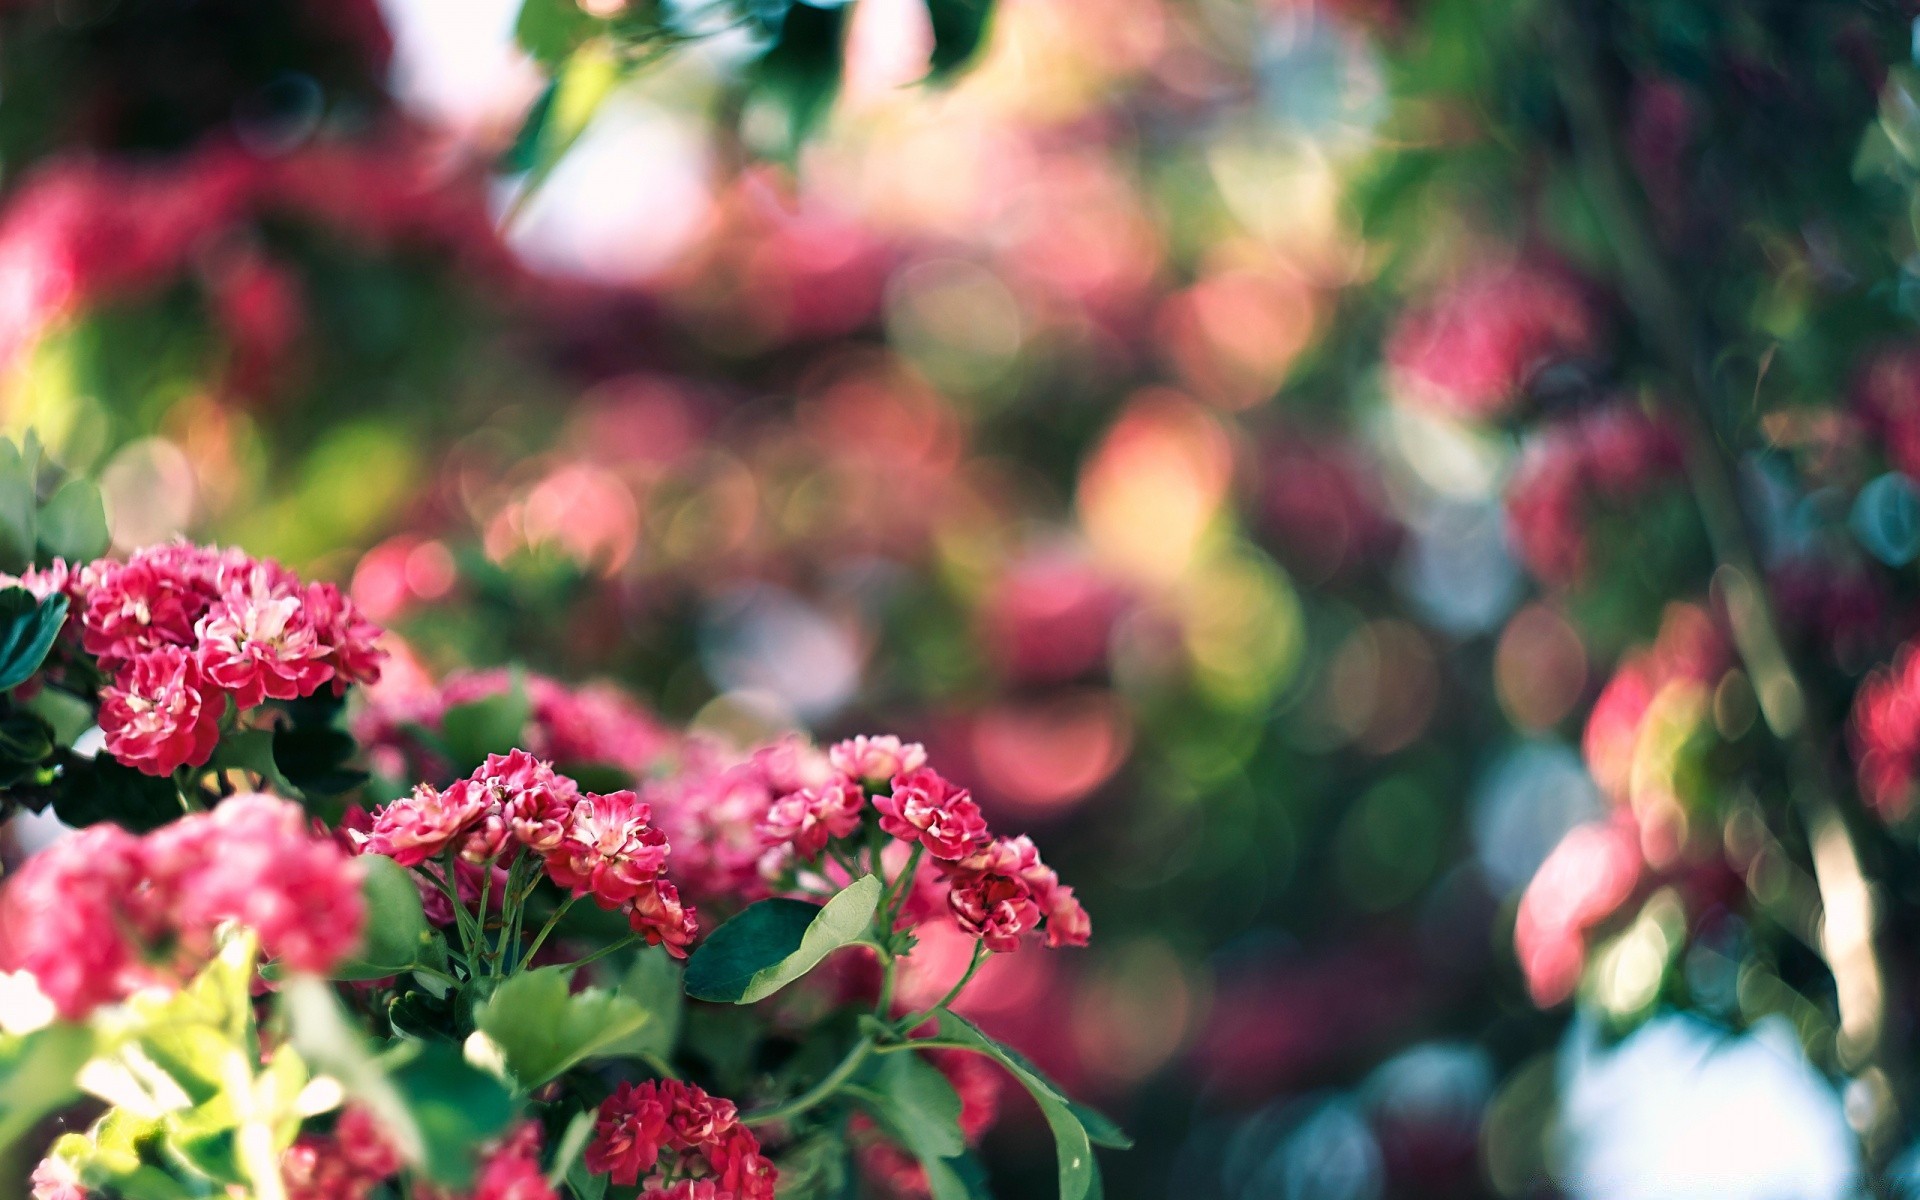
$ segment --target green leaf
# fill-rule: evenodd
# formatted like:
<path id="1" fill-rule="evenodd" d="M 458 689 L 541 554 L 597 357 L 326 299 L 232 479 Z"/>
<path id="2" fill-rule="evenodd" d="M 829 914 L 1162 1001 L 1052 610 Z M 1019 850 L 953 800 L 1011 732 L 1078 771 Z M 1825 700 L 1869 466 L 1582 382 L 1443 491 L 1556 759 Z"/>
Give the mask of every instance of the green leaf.
<path id="1" fill-rule="evenodd" d="M 763 154 L 790 162 L 828 116 L 839 90 L 842 68 L 842 47 L 849 4 L 827 8 L 796 2 L 785 12 L 776 41 L 750 70 L 743 131 Z"/>
<path id="2" fill-rule="evenodd" d="M 610 1055 L 649 1021 L 651 1014 L 631 997 L 592 986 L 575 994 L 569 990 L 571 967 L 546 967 L 511 976 L 474 1010 L 475 1036 L 483 1036 L 496 1049 L 520 1091 L 531 1092 L 583 1061 Z"/>
<path id="3" fill-rule="evenodd" d="M 90 760 L 64 754 L 59 791 L 54 800 L 54 811 L 62 822 L 77 828 L 110 820 L 138 833 L 151 830 L 179 817 L 183 813 L 179 794 L 170 778 L 150 776 L 117 762 L 104 752 Z"/>
<path id="4" fill-rule="evenodd" d="M 1114 1124 L 1083 1106 L 1077 1105 L 1021 1055 L 990 1038 L 970 1022 L 948 1011 L 939 1015 L 939 1038 L 956 1042 L 994 1058 L 1007 1068 L 1035 1099 L 1055 1137 L 1059 1172 L 1059 1193 L 1061 1200 L 1084 1200 L 1101 1195 L 1098 1167 L 1091 1150 L 1092 1139 L 1081 1113 L 1097 1117 L 1102 1127 L 1102 1145 L 1132 1145 Z"/>
<path id="5" fill-rule="evenodd" d="M 50 651 L 67 615 L 68 601 L 65 595 L 54 595 L 41 602 L 24 588 L 10 587 L 0 591 L 0 690 L 12 689 L 29 679 L 39 668 Z"/>
<path id="6" fill-rule="evenodd" d="M 971 63 L 984 45 L 994 11 L 994 0 L 926 0 L 934 37 L 928 81 L 937 83 L 951 80 Z"/>
<path id="7" fill-rule="evenodd" d="M 463 774 L 481 765 L 489 753 L 505 754 L 520 744 L 531 714 L 531 707 L 521 675 L 516 669 L 506 691 L 469 703 L 449 708 L 444 715 L 440 736 L 457 772 Z"/>
<path id="8" fill-rule="evenodd" d="M 101 494 L 94 485 L 84 479 L 72 478 L 63 483 L 38 511 L 38 543 L 45 556 L 61 558 L 72 564 L 88 562 L 104 554 L 111 543 Z"/>
<path id="9" fill-rule="evenodd" d="M 38 452 L 35 445 L 30 445 L 26 456 L 10 441 L 0 438 L 0 571 L 17 574 L 31 565 L 37 543 L 36 528 L 36 479 L 38 468 Z"/>
<path id="10" fill-rule="evenodd" d="M 366 854 L 358 858 L 366 870 L 361 889 L 368 909 L 362 943 L 355 955 L 332 972 L 333 979 L 364 980 L 397 975 L 419 966 L 440 967 L 444 961 L 444 949 L 424 914 L 420 894 L 408 870 L 382 855 Z"/>
<path id="11" fill-rule="evenodd" d="M 271 729 L 254 728 L 233 730 L 224 734 L 205 768 L 209 773 L 239 769 L 260 777 L 266 787 L 277 794 L 294 799 L 301 798 L 301 793 L 281 771 L 275 757 L 275 735 Z"/>
<path id="12" fill-rule="evenodd" d="M 684 967 L 661 947 L 646 947 L 639 952 L 616 986 L 618 994 L 633 1001 L 649 1014 L 650 1019 L 644 1027 L 618 1044 L 608 1057 L 625 1056 L 668 1059 L 677 1045 L 685 1012 Z"/>
<path id="13" fill-rule="evenodd" d="M 549 1188 L 555 1186 L 573 1177 L 576 1167 L 582 1168 L 580 1174 L 586 1174 L 582 1158 L 584 1149 L 592 1137 L 597 1118 L 597 1111 L 591 1107 L 576 1113 L 565 1128 L 555 1150 L 547 1176 Z M 600 1193 L 604 1193 L 606 1186 L 606 1176 L 601 1176 Z"/>
<path id="14" fill-rule="evenodd" d="M 74 1101 L 81 1094 L 75 1077 L 94 1052 L 94 1037 L 87 1027 L 63 1024 L 52 1024 L 23 1035 L 0 1035 L 0 1159 L 4 1159 L 6 1150 L 48 1114 Z"/>
<path id="15" fill-rule="evenodd" d="M 685 981 L 687 994 L 697 999 L 744 1004 L 760 1000 L 806 974 L 828 954 L 859 939 L 867 931 L 882 891 L 879 879 L 871 874 L 859 878 L 822 906 L 783 897 L 756 902 L 714 931 L 694 952 L 688 962 Z"/>
<path id="16" fill-rule="evenodd" d="M 603 1200 L 610 1184 L 610 1176 L 606 1174 L 595 1174 L 588 1171 L 583 1159 L 576 1159 L 568 1166 L 565 1181 L 568 1189 L 575 1200 Z"/>
<path id="17" fill-rule="evenodd" d="M 280 998 L 293 1046 L 314 1069 L 338 1080 L 346 1092 L 374 1114 L 402 1157 L 445 1187 L 464 1188 L 472 1182 L 478 1145 L 504 1131 L 520 1110 L 517 1100 L 497 1079 L 467 1063 L 456 1045 L 404 1040 L 377 1057 L 364 1034 L 354 1027 L 330 985 L 310 976 L 293 976 L 281 987 Z"/>
<path id="18" fill-rule="evenodd" d="M 963 1102 L 943 1072 L 917 1053 L 905 1052 L 879 1057 L 870 1082 L 885 1102 L 876 1113 L 898 1139 L 919 1157 L 943 1159 L 965 1152 L 966 1142 L 959 1125 Z"/>
<path id="19" fill-rule="evenodd" d="M 558 65 L 578 45 L 604 28 L 605 23 L 584 10 L 577 0 L 524 0 L 515 23 L 514 36 L 520 47 L 540 63 L 551 68 Z"/>

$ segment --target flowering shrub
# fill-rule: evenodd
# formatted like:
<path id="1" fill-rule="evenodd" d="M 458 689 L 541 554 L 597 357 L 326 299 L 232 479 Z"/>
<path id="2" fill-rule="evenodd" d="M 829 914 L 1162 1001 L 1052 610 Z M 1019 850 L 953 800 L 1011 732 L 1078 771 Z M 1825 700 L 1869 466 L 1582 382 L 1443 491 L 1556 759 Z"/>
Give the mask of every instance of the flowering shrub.
<path id="1" fill-rule="evenodd" d="M 379 680 L 382 636 L 338 592 L 237 552 L 174 543 L 72 567 L 52 555 L 18 576 L 11 642 L 34 642 L 15 664 L 15 721 L 45 723 L 46 753 L 23 757 L 9 800 L 47 799 L 78 830 L 56 840 L 0 888 L 0 1148 L 86 1094 L 107 1106 L 87 1130 L 61 1135 L 32 1173 L 33 1197 L 242 1195 L 268 1200 L 386 1196 L 518 1200 L 639 1194 L 654 1200 L 770 1200 L 787 1171 L 802 1171 L 785 1195 L 817 1189 L 823 1162 L 898 1194 L 978 1195 L 980 1174 L 967 1149 L 991 1120 L 993 1091 L 977 1064 L 994 1061 L 1032 1092 L 1058 1137 L 1061 1195 L 1099 1194 L 1091 1144 L 1124 1146 L 1125 1137 L 953 1010 L 990 955 L 1088 943 L 1088 915 L 1027 838 L 995 836 L 969 793 L 940 775 L 920 745 L 863 735 L 821 751 L 793 736 L 740 754 L 705 739 L 673 739 L 617 692 L 510 674 L 459 677 L 371 707 L 360 722 L 393 770 L 424 762 L 433 776 L 369 809 L 357 743 L 337 723 L 348 690 Z M 973 943 L 971 960 L 930 1005 L 895 1000 L 923 925 L 948 921 Z M 571 754 L 636 786 L 595 789 L 513 742 L 529 732 L 545 752 Z M 694 1016 L 734 1006 L 720 1044 L 692 1041 Z M 681 894 L 682 860 L 701 867 L 696 903 Z M 783 1066 L 756 1066 L 775 1044 L 792 1048 Z M 78 715 L 53 727 L 53 697 Z"/>

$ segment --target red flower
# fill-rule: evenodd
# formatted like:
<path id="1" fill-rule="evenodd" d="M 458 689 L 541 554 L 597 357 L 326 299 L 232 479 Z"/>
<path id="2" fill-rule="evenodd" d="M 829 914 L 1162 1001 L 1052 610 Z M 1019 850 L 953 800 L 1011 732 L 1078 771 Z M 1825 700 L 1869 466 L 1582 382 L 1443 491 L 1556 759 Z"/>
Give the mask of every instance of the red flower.
<path id="1" fill-rule="evenodd" d="M 880 828 L 900 840 L 922 844 L 936 859 L 957 861 L 987 842 L 988 832 L 984 818 L 968 791 L 954 786 L 930 768 L 922 768 L 894 777 L 890 795 L 876 797 L 874 803 L 881 815 Z"/>
<path id="2" fill-rule="evenodd" d="M 119 761 L 150 775 L 166 776 L 183 765 L 201 766 L 209 760 L 220 738 L 219 722 L 226 709 L 225 697 L 208 680 L 200 663 L 187 650 L 164 644 L 141 654 L 101 691 L 99 720 L 107 752 Z"/>

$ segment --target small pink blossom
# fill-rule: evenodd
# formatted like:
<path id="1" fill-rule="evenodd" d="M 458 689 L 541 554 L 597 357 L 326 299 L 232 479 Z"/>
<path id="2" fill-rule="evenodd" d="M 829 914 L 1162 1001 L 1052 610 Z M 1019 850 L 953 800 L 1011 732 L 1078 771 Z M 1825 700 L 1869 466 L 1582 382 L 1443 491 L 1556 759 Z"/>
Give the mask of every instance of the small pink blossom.
<path id="1" fill-rule="evenodd" d="M 665 878 L 639 888 L 627 909 L 630 927 L 645 938 L 649 945 L 661 945 L 675 958 L 684 958 L 698 932 L 696 911 L 692 906 L 684 905 L 674 884 Z"/>
<path id="2" fill-rule="evenodd" d="M 210 679 L 231 692 L 240 708 L 252 708 L 268 698 L 287 700 L 312 695 L 332 677 L 331 651 L 314 626 L 312 617 L 297 595 L 261 589 L 237 594 L 218 602 L 196 625 L 200 656 Z"/>
<path id="3" fill-rule="evenodd" d="M 413 866 L 440 855 L 487 816 L 493 798 L 483 789 L 458 785 L 443 792 L 423 783 L 409 796 L 397 800 L 375 812 L 367 849 L 392 859 L 403 866 Z"/>
<path id="4" fill-rule="evenodd" d="M 986 843 L 988 832 L 984 817 L 966 789 L 957 788 L 930 768 L 922 768 L 894 777 L 890 795 L 875 797 L 874 804 L 881 815 L 880 827 L 885 832 L 904 841 L 917 842 L 938 860 L 959 860 Z"/>
<path id="5" fill-rule="evenodd" d="M 891 779 L 895 776 L 918 770 L 926 765 L 927 755 L 923 746 L 917 743 L 904 743 L 895 735 L 871 736 L 859 735 L 835 744 L 826 753 L 833 769 L 853 780 L 869 780 L 877 783 Z"/>
<path id="6" fill-rule="evenodd" d="M 226 708 L 226 699 L 207 678 L 199 661 L 178 646 L 162 645 L 141 653 L 101 691 L 99 721 L 107 752 L 117 760 L 150 775 L 166 776 L 183 765 L 203 766 L 211 757 L 220 737 L 219 723 Z"/>
<path id="7" fill-rule="evenodd" d="M 650 825 L 652 808 L 630 791 L 618 791 L 604 795 L 584 794 L 575 806 L 566 831 L 559 844 L 546 855 L 548 871 L 556 883 L 580 896 L 591 895 L 603 908 L 614 909 L 634 900 L 664 869 L 669 847 L 665 835 Z"/>
<path id="8" fill-rule="evenodd" d="M 858 831 L 866 806 L 866 794 L 859 784 L 848 778 L 791 793 L 774 802 L 760 825 L 760 834 L 771 843 L 790 843 L 794 852 L 802 861 L 818 858 L 831 838 L 846 837 Z"/>

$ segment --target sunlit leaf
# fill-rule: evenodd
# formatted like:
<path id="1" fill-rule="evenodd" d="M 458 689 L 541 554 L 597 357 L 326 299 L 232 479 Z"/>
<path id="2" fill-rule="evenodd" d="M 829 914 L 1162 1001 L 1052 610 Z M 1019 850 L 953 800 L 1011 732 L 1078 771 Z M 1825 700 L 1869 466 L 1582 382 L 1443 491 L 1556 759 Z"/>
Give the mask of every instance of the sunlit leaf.
<path id="1" fill-rule="evenodd" d="M 807 973 L 832 951 L 855 941 L 867 931 L 882 889 L 877 876 L 863 875 L 822 906 L 786 898 L 765 899 L 747 908 L 710 934 L 691 956 L 686 971 L 686 993 L 696 999 L 745 1004 L 767 997 Z"/>

